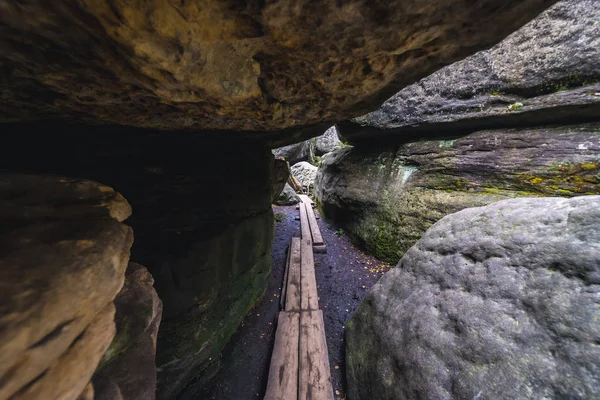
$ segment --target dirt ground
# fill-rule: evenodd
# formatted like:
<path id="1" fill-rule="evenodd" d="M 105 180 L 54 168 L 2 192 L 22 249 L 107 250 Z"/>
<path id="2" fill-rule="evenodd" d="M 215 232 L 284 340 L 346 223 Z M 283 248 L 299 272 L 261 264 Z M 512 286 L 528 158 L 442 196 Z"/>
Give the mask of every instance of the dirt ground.
<path id="1" fill-rule="evenodd" d="M 241 326 L 224 349 L 221 359 L 215 366 L 216 374 L 207 384 L 204 380 L 189 387 L 179 399 L 186 400 L 218 399 L 223 400 L 249 400 L 262 399 L 266 387 L 270 359 L 273 345 L 287 250 L 292 236 L 300 236 L 300 223 L 294 219 L 299 214 L 294 206 L 272 206 L 276 217 L 272 256 L 272 271 L 264 297 L 247 315 Z M 315 265 L 320 307 L 324 313 L 325 325 L 333 385 L 336 399 L 345 399 L 345 374 L 344 327 L 360 304 L 370 289 L 391 266 L 365 254 L 353 246 L 342 230 L 322 219 L 318 220 L 323 238 L 328 248 L 327 254 L 315 254 Z"/>

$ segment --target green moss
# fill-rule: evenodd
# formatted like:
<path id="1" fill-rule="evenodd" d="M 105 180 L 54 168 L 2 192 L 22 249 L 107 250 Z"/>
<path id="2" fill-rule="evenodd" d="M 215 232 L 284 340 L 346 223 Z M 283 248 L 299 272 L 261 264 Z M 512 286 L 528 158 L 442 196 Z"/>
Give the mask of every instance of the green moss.
<path id="1" fill-rule="evenodd" d="M 524 104 L 520 102 L 516 102 L 514 103 L 509 105 L 508 108 L 509 111 L 517 111 L 521 110 L 524 105 Z"/>

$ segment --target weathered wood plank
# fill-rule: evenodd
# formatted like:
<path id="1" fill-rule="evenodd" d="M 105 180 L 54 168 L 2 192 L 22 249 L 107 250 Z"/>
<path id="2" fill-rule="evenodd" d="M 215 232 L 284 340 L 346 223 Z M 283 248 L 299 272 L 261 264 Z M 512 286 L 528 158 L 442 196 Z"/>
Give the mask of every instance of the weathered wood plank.
<path id="1" fill-rule="evenodd" d="M 277 330 L 273 350 L 269 372 L 268 383 L 264 400 L 297 400 L 298 388 L 298 373 L 299 363 L 298 359 L 299 341 L 299 332 L 300 316 L 298 312 L 285 312 L 283 311 L 279 313 Z"/>
<path id="2" fill-rule="evenodd" d="M 299 311 L 301 306 L 301 239 L 297 237 L 293 237 L 291 241 L 290 250 L 290 263 L 287 287 L 287 293 L 285 307 L 285 311 Z"/>
<path id="3" fill-rule="evenodd" d="M 302 241 L 304 242 L 308 240 L 312 245 L 312 237 L 308 220 L 308 214 L 305 202 L 300 205 L 300 215 L 301 233 Z"/>
<path id="4" fill-rule="evenodd" d="M 284 276 L 282 284 L 282 288 L 280 299 L 280 310 L 283 310 L 285 308 L 285 304 L 287 295 L 287 291 L 289 275 L 290 264 L 290 260 L 292 248 L 291 244 L 290 242 L 290 246 L 288 248 L 284 273 Z"/>
<path id="5" fill-rule="evenodd" d="M 316 280 L 314 268 L 314 259 L 312 245 L 310 241 L 303 238 L 301 242 L 301 310 L 319 310 L 318 301 L 318 296 Z"/>
<path id="6" fill-rule="evenodd" d="M 300 317 L 299 369 L 298 400 L 334 400 L 333 392 L 325 333 L 324 327 L 323 314 L 321 310 L 314 311 L 302 311 Z"/>
<path id="7" fill-rule="evenodd" d="M 305 205 L 306 204 L 312 207 L 314 206 L 314 202 L 310 199 L 310 197 L 304 194 L 297 195 Z"/>
<path id="8" fill-rule="evenodd" d="M 323 245 L 314 245 L 313 248 L 313 253 L 318 253 L 323 254 L 327 253 L 327 247 L 324 243 Z"/>
<path id="9" fill-rule="evenodd" d="M 323 240 L 313 209 L 307 207 L 307 215 L 310 229 L 312 238 L 313 245 L 322 245 L 324 244 Z"/>

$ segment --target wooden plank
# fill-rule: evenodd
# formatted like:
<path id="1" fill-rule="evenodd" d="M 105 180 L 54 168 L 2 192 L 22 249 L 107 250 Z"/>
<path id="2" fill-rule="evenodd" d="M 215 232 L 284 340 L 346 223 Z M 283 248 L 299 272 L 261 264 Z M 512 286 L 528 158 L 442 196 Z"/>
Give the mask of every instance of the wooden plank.
<path id="1" fill-rule="evenodd" d="M 304 194 L 303 194 L 298 195 L 298 196 L 304 204 L 307 204 L 312 207 L 313 205 L 314 207 L 314 202 L 308 196 Z"/>
<path id="2" fill-rule="evenodd" d="M 284 276 L 282 284 L 280 300 L 280 310 L 283 310 L 285 307 L 286 297 L 287 293 L 288 281 L 290 265 L 290 258 L 292 249 L 291 242 L 288 248 L 285 267 Z"/>
<path id="3" fill-rule="evenodd" d="M 323 314 L 321 310 L 314 311 L 302 311 L 300 317 L 299 369 L 298 400 L 333 400 L 334 398 L 331 380 L 330 370 L 323 318 Z"/>
<path id="4" fill-rule="evenodd" d="M 298 388 L 298 368 L 299 332 L 300 316 L 298 312 L 283 312 L 279 312 L 278 323 L 269 372 L 268 383 L 264 400 L 297 400 Z"/>
<path id="5" fill-rule="evenodd" d="M 315 216 L 313 209 L 307 207 L 307 215 L 310 229 L 312 238 L 313 245 L 322 245 L 324 244 L 322 236 L 317 222 Z"/>
<path id="6" fill-rule="evenodd" d="M 287 284 L 287 293 L 285 305 L 285 311 L 299 311 L 301 304 L 301 239 L 297 237 L 293 237 L 291 241 L 290 250 L 290 263 L 289 274 Z"/>
<path id="7" fill-rule="evenodd" d="M 312 245 L 309 240 L 302 239 L 300 248 L 301 252 L 301 300 L 301 310 L 319 310 L 318 301 L 318 296 L 316 280 L 314 268 L 314 259 Z"/>
<path id="8" fill-rule="evenodd" d="M 301 236 L 303 243 L 307 240 L 311 242 L 312 244 L 312 237 L 308 220 L 306 205 L 307 204 L 303 203 L 300 206 L 300 216 L 301 232 Z"/>
<path id="9" fill-rule="evenodd" d="M 323 244 L 324 245 L 314 245 L 313 248 L 313 253 L 318 253 L 323 254 L 327 253 L 327 246 Z"/>

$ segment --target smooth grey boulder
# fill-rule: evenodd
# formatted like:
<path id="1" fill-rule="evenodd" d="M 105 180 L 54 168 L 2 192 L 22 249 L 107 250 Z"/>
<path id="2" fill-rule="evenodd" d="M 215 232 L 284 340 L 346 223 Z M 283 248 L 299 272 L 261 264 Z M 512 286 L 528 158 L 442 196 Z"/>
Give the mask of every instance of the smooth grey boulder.
<path id="1" fill-rule="evenodd" d="M 597 120 L 600 112 L 600 2 L 593 0 L 565 0 L 559 2 L 493 48 L 478 53 L 444 68 L 399 92 L 389 99 L 377 110 L 348 122 L 337 123 L 341 133 L 347 141 L 372 143 L 378 136 L 400 140 L 423 135 L 463 134 L 483 129 L 529 126 L 553 123 L 567 123 Z"/>
<path id="2" fill-rule="evenodd" d="M 290 185 L 286 183 L 282 191 L 279 195 L 275 201 L 275 204 L 280 205 L 291 205 L 299 203 L 300 199 L 294 190 Z"/>
<path id="3" fill-rule="evenodd" d="M 570 199 L 556 198 L 526 198 L 506 200 L 483 207 L 467 209 L 444 218 L 429 229 L 420 241 L 407 252 L 400 262 L 377 283 L 346 327 L 347 378 L 350 398 L 354 400 L 453 399 L 595 399 L 600 391 L 600 290 L 597 278 L 600 270 L 600 196 L 583 196 Z"/>

